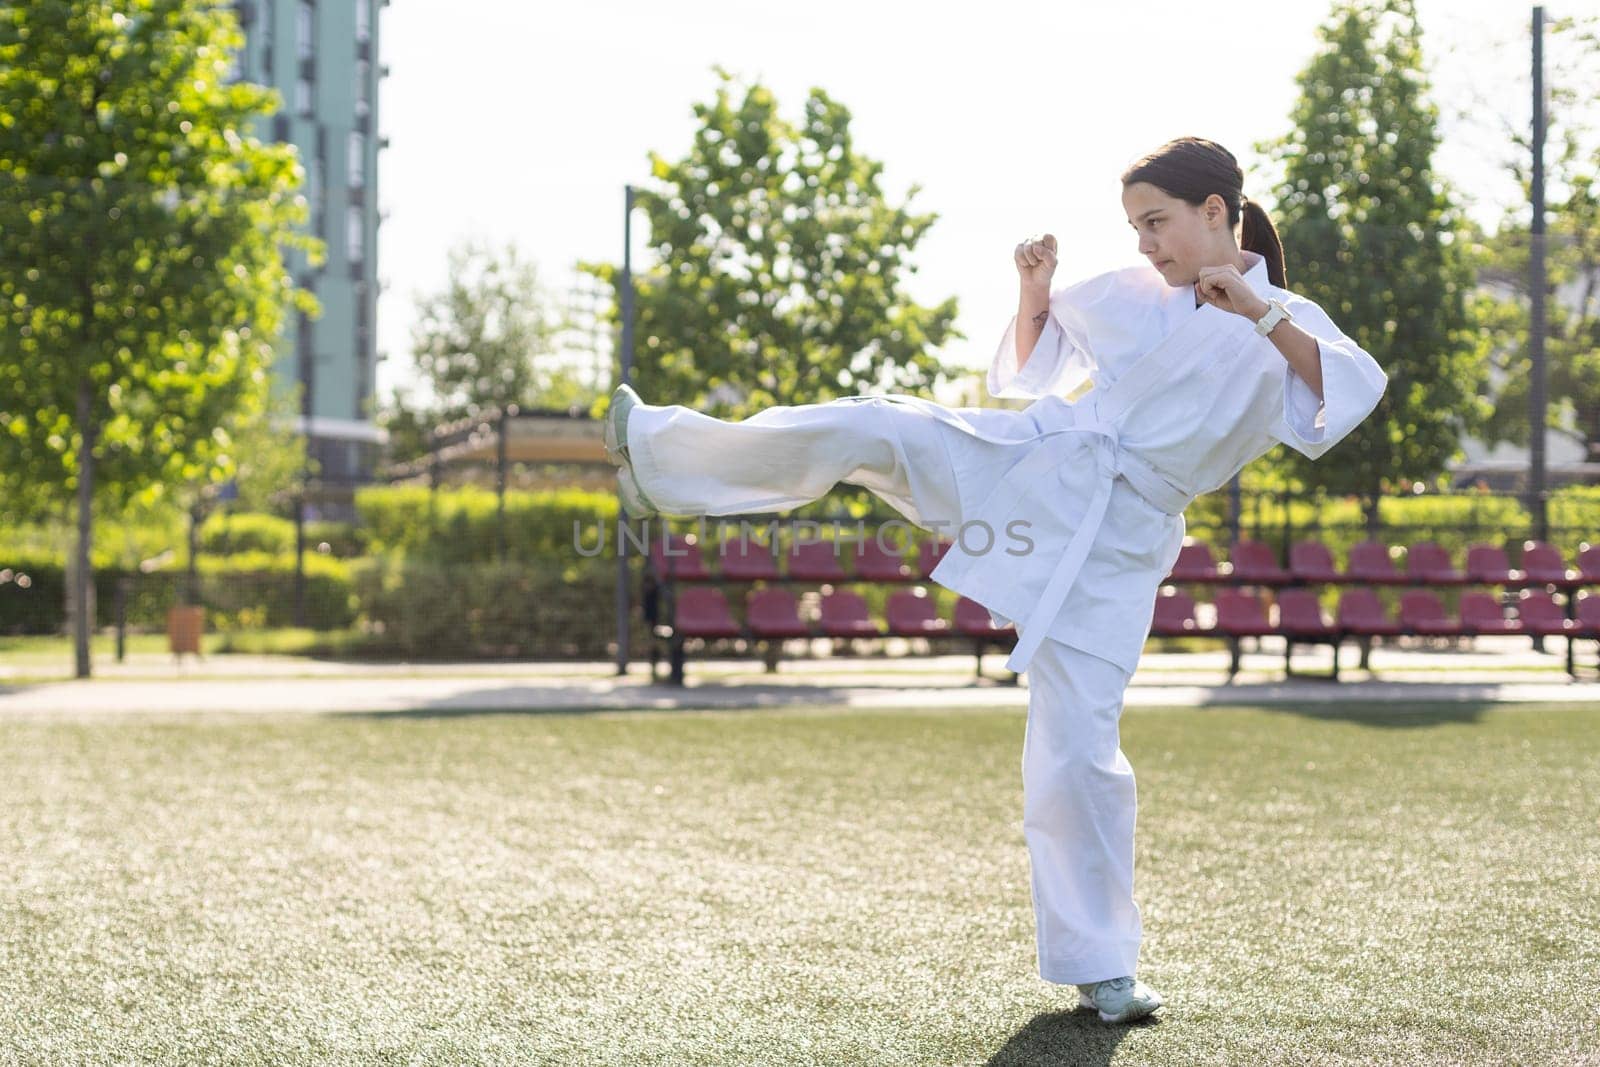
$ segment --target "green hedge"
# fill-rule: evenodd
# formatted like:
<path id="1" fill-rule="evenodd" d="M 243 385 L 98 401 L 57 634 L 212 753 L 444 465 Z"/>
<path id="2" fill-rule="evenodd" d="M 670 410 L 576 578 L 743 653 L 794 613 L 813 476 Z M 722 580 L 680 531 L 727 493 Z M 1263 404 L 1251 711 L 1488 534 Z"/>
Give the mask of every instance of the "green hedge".
<path id="1" fill-rule="evenodd" d="M 294 556 L 248 553 L 224 558 L 199 558 L 200 602 L 207 606 L 207 628 L 213 630 L 290 626 L 294 619 Z M 19 634 L 61 633 L 66 625 L 65 595 L 66 573 L 62 558 L 14 554 L 0 557 L 0 569 L 9 568 L 27 574 L 31 584 L 25 590 L 13 581 L 0 586 L 0 632 Z M 127 579 L 126 621 L 131 629 L 163 630 L 168 608 L 182 600 L 188 575 L 182 570 L 164 570 L 149 574 L 108 566 L 94 569 L 96 626 L 115 625 L 117 584 Z M 305 557 L 306 621 L 316 629 L 342 629 L 353 625 L 358 613 L 353 572 L 360 566 L 323 556 Z"/>
<path id="2" fill-rule="evenodd" d="M 477 658 L 604 658 L 613 654 L 617 628 L 614 606 L 616 559 L 601 557 L 559 569 L 534 567 L 519 563 L 463 565 L 394 558 L 360 572 L 356 586 L 364 610 L 363 627 L 368 631 L 367 648 L 379 653 L 422 659 Z M 634 659 L 648 657 L 648 629 L 636 610 L 629 630 Z"/>

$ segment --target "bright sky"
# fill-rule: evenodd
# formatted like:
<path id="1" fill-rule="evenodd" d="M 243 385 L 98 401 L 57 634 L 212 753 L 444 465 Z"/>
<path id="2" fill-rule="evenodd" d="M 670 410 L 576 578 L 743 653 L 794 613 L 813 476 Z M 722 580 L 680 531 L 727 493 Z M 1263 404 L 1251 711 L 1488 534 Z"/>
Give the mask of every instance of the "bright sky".
<path id="1" fill-rule="evenodd" d="M 382 10 L 382 59 L 393 68 L 381 91 L 380 127 L 393 141 L 381 158 L 380 201 L 390 215 L 380 234 L 380 275 L 390 283 L 379 304 L 379 396 L 413 381 L 409 345 L 415 295 L 443 285 L 447 247 L 467 236 L 514 242 L 563 296 L 579 259 L 621 259 L 623 185 L 647 181 L 647 150 L 679 158 L 691 142 L 694 102 L 712 98 L 717 63 L 773 89 L 783 115 L 796 121 L 808 89 L 818 85 L 851 110 L 856 148 L 883 163 L 887 193 L 899 200 L 913 181 L 924 186 L 910 206 L 941 215 L 918 248 L 908 290 L 922 303 L 958 296 L 962 332 L 945 356 L 973 368 L 986 365 L 1014 309 L 1018 291 L 1011 248 L 1028 233 L 1053 231 L 1062 243 L 1057 283 L 1141 261 L 1120 204 L 1118 176 L 1131 160 L 1172 137 L 1191 134 L 1218 140 L 1238 156 L 1246 172 L 1245 194 L 1265 198 L 1264 181 L 1252 181 L 1255 142 L 1282 135 L 1297 91 L 1293 79 L 1315 50 L 1315 31 L 1330 7 L 1324 0 L 1045 2 L 990 1 L 977 6 L 812 0 L 804 4 L 609 2 L 553 4 L 482 0 L 404 0 Z M 1445 144 L 1435 162 L 1445 176 L 1476 195 L 1473 214 L 1489 224 L 1516 192 L 1498 169 L 1493 117 L 1465 124 L 1451 116 L 1472 85 L 1497 111 L 1524 122 L 1529 112 L 1528 6 L 1497 0 L 1419 0 L 1424 45 L 1445 123 Z M 1598 0 L 1546 5 L 1547 16 L 1593 9 Z M 634 220 L 636 270 L 646 263 L 642 212 Z"/>

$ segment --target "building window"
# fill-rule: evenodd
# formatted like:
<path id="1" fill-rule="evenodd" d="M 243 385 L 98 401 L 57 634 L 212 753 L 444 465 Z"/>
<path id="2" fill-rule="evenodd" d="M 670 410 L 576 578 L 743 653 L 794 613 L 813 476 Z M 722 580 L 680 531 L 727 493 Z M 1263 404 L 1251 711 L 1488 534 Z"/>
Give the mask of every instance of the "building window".
<path id="1" fill-rule="evenodd" d="M 370 41 L 371 31 L 371 15 L 370 0 L 355 0 L 356 38 L 357 43 L 365 43 Z"/>
<path id="2" fill-rule="evenodd" d="M 348 149 L 348 163 L 349 179 L 348 183 L 351 188 L 360 188 L 365 186 L 365 165 L 366 137 L 359 131 L 352 131 L 349 136 Z"/>
<path id="3" fill-rule="evenodd" d="M 313 113 L 313 84 L 310 79 L 302 77 L 297 79 L 295 90 L 295 106 L 297 114 L 303 117 L 311 117 Z"/>
<path id="4" fill-rule="evenodd" d="M 357 207 L 352 207 L 347 210 L 347 251 L 349 262 L 353 264 L 358 264 L 364 261 L 364 222 L 361 209 Z"/>
<path id="5" fill-rule="evenodd" d="M 308 162 L 307 194 L 310 202 L 314 232 L 320 237 L 322 233 L 325 208 L 325 191 L 322 159 L 314 158 Z"/>
<path id="6" fill-rule="evenodd" d="M 314 54 L 314 8 L 311 3 L 301 0 L 297 7 L 297 28 L 296 41 L 298 58 L 303 60 L 312 58 Z"/>
<path id="7" fill-rule="evenodd" d="M 355 65 L 355 116 L 367 116 L 370 112 L 370 89 L 371 73 L 370 64 L 365 60 L 358 60 Z"/>

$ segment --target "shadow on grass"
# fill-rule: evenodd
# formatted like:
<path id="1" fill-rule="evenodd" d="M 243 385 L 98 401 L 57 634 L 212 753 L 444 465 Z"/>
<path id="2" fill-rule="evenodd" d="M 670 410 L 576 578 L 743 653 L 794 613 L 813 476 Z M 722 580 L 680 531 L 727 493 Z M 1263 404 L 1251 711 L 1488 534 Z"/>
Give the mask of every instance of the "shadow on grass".
<path id="1" fill-rule="evenodd" d="M 1133 1028 L 1155 1027 L 1161 1025 L 1158 1015 L 1130 1024 L 1109 1024 L 1101 1022 L 1096 1013 L 1087 1009 L 1076 1010 L 1040 1013 L 1007 1040 L 1005 1045 L 984 1061 L 984 1067 L 1086 1067 L 1109 1064 L 1118 1046 Z"/>
<path id="2" fill-rule="evenodd" d="M 843 710 L 850 708 L 849 694 L 875 690 L 894 692 L 904 688 L 896 685 L 783 685 L 721 684 L 708 682 L 686 688 L 660 684 L 607 690 L 603 683 L 595 686 L 538 686 L 514 685 L 491 689 L 477 689 L 454 696 L 432 700 L 413 708 L 333 713 L 339 716 L 372 719 L 419 719 L 490 715 L 571 715 L 626 711 L 700 711 L 709 710 L 757 712 L 788 707 L 828 706 Z M 999 688 L 1014 689 L 990 684 L 958 687 L 958 691 Z"/>
<path id="3" fill-rule="evenodd" d="M 1408 701 L 1355 703 L 1289 703 L 1215 702 L 1231 708 L 1241 708 L 1281 714 L 1291 714 L 1314 720 L 1347 722 L 1382 729 L 1419 729 L 1450 725 L 1480 723 L 1486 712 L 1505 706 L 1492 700 L 1483 699 L 1449 702 Z"/>

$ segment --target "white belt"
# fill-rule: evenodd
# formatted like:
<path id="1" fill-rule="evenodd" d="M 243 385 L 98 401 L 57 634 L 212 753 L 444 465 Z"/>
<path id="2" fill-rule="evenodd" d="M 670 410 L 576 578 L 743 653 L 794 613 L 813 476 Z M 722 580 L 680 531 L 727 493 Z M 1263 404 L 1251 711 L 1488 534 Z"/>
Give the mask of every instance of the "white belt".
<path id="1" fill-rule="evenodd" d="M 1081 421 L 1073 426 L 1048 431 L 1026 458 L 1008 472 L 983 508 L 990 514 L 1005 514 L 1030 486 L 1037 486 L 1041 477 L 1071 459 L 1070 454 L 1079 443 L 1066 434 L 1090 434 L 1096 457 L 1097 485 L 1080 524 L 1067 545 L 1035 607 L 1024 624 L 1005 667 L 1016 673 L 1023 672 L 1045 637 L 1084 564 L 1106 512 L 1115 479 L 1120 476 L 1150 504 L 1169 515 L 1180 515 L 1193 498 L 1175 487 L 1145 462 L 1123 448 L 1114 425 L 1098 421 Z M 988 511 L 997 504 L 999 511 Z"/>

